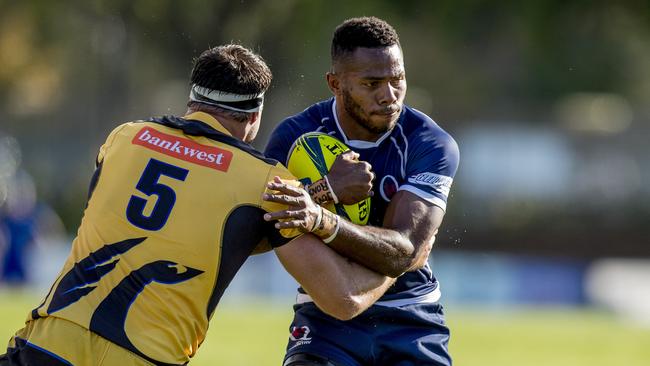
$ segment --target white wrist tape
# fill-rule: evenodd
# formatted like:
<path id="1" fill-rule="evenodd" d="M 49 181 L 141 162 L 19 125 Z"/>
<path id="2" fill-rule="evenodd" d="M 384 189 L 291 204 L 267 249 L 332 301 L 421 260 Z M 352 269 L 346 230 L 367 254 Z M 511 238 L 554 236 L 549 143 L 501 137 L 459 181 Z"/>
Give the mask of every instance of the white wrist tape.
<path id="1" fill-rule="evenodd" d="M 316 220 L 314 224 L 310 230 L 310 232 L 312 232 L 316 229 L 318 228 L 321 223 L 323 216 L 323 209 L 321 206 L 317 206 L 319 207 L 319 212 Z"/>
<path id="2" fill-rule="evenodd" d="M 322 239 L 324 243 L 328 244 L 334 240 L 338 233 L 340 225 L 340 219 L 338 215 L 336 215 L 336 224 L 335 229 L 332 235 L 327 238 L 323 239 Z"/>

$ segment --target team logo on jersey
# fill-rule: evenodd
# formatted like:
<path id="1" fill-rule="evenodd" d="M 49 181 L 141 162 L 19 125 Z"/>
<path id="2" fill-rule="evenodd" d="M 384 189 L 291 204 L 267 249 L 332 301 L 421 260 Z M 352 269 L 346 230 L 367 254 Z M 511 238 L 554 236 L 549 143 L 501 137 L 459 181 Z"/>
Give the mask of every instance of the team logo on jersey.
<path id="1" fill-rule="evenodd" d="M 139 268 L 132 271 L 118 282 L 96 307 L 90 320 L 89 329 L 105 338 L 142 356 L 144 355 L 130 340 L 126 333 L 125 324 L 130 307 L 147 286 L 153 282 L 169 285 L 174 285 L 191 279 L 203 273 L 203 271 L 170 261 L 164 260 L 159 260 L 145 264 Z M 54 290 L 47 312 L 51 314 L 61 310 L 75 303 L 98 288 L 103 277 L 113 272 L 123 255 L 146 240 L 145 237 L 124 240 L 116 243 L 105 245 L 78 262 L 64 275 Z M 32 311 L 33 317 L 38 318 L 38 311 Z"/>
<path id="2" fill-rule="evenodd" d="M 446 176 L 429 172 L 424 172 L 412 176 L 408 178 L 408 181 L 413 184 L 429 186 L 433 188 L 438 192 L 445 196 L 449 195 L 450 190 L 453 180 L 451 177 Z"/>
<path id="3" fill-rule="evenodd" d="M 294 326 L 291 328 L 290 337 L 291 341 L 294 341 L 299 342 L 302 344 L 307 344 L 311 343 L 311 337 L 309 337 L 310 332 L 311 332 L 309 327 L 307 326 Z"/>
<path id="4" fill-rule="evenodd" d="M 385 201 L 390 202 L 390 201 L 399 188 L 397 180 L 391 175 L 386 175 L 381 179 L 379 189 L 380 193 L 382 197 Z"/>
<path id="5" fill-rule="evenodd" d="M 116 243 L 105 245 L 75 264 L 62 278 L 56 287 L 47 311 L 50 315 L 76 302 L 96 289 L 102 278 L 112 272 L 116 267 L 122 255 L 143 242 L 147 238 L 145 237 L 124 240 Z M 137 270 L 133 271 L 116 286 L 102 303 L 107 303 L 107 310 L 114 312 L 122 310 L 126 312 L 135 299 L 146 286 L 152 282 L 156 282 L 168 284 L 174 284 L 186 281 L 204 272 L 169 261 L 160 260 L 147 264 Z M 112 296 L 115 296 L 124 303 L 124 309 L 118 309 L 116 305 L 118 301 L 111 302 L 107 300 Z"/>
<path id="6" fill-rule="evenodd" d="M 124 240 L 116 243 L 106 245 L 94 252 L 92 252 L 85 258 L 75 264 L 62 278 L 55 290 L 51 301 L 48 307 L 47 312 L 51 314 L 64 308 L 74 303 L 96 289 L 97 285 L 101 279 L 115 268 L 119 261 L 119 257 L 134 247 L 142 243 L 147 238 L 145 237 Z"/>
<path id="7" fill-rule="evenodd" d="M 131 142 L 133 143 L 164 154 L 176 158 L 196 164 L 222 171 L 227 171 L 233 156 L 231 151 L 213 146 L 202 145 L 191 140 L 172 135 L 166 134 L 149 127 L 143 127 L 136 135 Z"/>

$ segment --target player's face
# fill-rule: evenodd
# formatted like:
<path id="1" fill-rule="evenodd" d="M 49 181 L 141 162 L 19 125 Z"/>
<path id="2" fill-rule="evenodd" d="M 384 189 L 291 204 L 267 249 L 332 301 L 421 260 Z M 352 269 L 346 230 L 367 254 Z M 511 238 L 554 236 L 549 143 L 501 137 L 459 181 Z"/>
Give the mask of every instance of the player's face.
<path id="1" fill-rule="evenodd" d="M 354 51 L 351 56 L 339 61 L 335 66 L 334 72 L 339 80 L 339 89 L 336 93 L 338 102 L 342 103 L 347 116 L 373 134 L 381 134 L 393 128 L 401 112 L 407 88 L 402 52 L 398 45 L 384 48 L 359 48 Z"/>

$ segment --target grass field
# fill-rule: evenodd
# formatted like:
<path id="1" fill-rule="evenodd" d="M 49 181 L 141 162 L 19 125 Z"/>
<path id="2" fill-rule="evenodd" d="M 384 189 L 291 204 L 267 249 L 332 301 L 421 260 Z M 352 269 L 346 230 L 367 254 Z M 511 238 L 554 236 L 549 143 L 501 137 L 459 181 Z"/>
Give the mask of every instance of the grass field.
<path id="1" fill-rule="evenodd" d="M 542 308 L 521 308 L 497 311 L 479 311 L 469 308 L 448 310 L 448 321 L 452 331 L 451 351 L 457 366 L 543 366 L 610 366 L 614 365 L 639 366 L 650 366 L 650 329 L 622 323 L 607 313 L 587 310 Z M 257 305 L 236 306 L 232 300 L 218 309 L 205 342 L 190 366 L 236 365 L 275 366 L 280 365 L 287 336 L 291 310 L 281 306 L 264 307 Z M 38 294 L 0 291 L 0 339 L 7 339 L 21 326 L 28 311 L 38 303 Z"/>

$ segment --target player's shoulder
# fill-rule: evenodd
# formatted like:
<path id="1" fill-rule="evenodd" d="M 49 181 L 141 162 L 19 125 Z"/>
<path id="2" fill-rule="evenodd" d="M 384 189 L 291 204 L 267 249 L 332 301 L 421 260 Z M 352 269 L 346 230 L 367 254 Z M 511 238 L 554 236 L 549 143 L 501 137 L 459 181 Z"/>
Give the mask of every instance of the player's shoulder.
<path id="1" fill-rule="evenodd" d="M 128 139 L 132 138 L 136 135 L 141 134 L 144 129 L 163 131 L 170 133 L 175 130 L 166 128 L 162 125 L 146 119 L 138 119 L 120 123 L 110 132 L 108 139 L 115 138 L 124 138 Z"/>
<path id="2" fill-rule="evenodd" d="M 107 148 L 112 145 L 117 141 L 123 141 L 121 140 L 129 141 L 136 135 L 139 130 L 141 121 L 130 121 L 128 122 L 123 122 L 114 127 L 107 136 L 105 140 L 103 148 Z"/>
<path id="3" fill-rule="evenodd" d="M 407 139 L 414 144 L 431 144 L 441 148 L 453 150 L 458 150 L 458 144 L 449 132 L 448 132 L 430 117 L 424 113 L 412 107 L 405 105 L 403 118 L 400 122 L 400 126 Z"/>
<path id="4" fill-rule="evenodd" d="M 229 154 L 245 161 L 247 165 L 253 164 L 262 166 L 273 167 L 280 164 L 277 160 L 266 156 L 251 145 L 239 139 L 224 133 L 201 121 L 187 119 L 175 116 L 164 116 L 124 123 L 124 128 L 130 130 L 134 140 L 141 140 L 140 145 L 147 143 L 154 145 L 172 155 L 180 155 L 193 157 L 192 153 L 199 156 L 201 151 L 213 151 L 216 155 L 224 149 Z"/>
<path id="5" fill-rule="evenodd" d="M 328 99 L 309 106 L 301 112 L 286 118 L 280 122 L 276 128 L 276 132 L 288 133 L 297 136 L 301 135 L 307 132 L 318 131 L 325 128 L 325 124 L 333 118 L 332 111 L 332 107 L 333 99 Z"/>
<path id="6" fill-rule="evenodd" d="M 134 120 L 132 121 L 122 122 L 115 126 L 109 135 L 120 134 L 132 134 L 136 132 L 141 126 L 142 128 L 142 120 Z"/>

